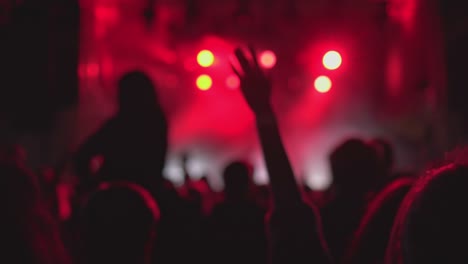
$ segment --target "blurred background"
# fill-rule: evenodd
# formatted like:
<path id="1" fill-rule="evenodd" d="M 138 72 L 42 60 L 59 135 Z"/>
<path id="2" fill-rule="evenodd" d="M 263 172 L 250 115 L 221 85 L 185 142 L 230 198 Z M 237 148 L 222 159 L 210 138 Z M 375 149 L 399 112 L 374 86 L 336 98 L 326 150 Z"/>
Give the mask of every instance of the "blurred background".
<path id="1" fill-rule="evenodd" d="M 46 1 L 18 0 L 0 0 L 0 43 L 2 83 L 0 87 L 0 142 L 18 142 L 27 148 L 29 165 L 36 169 L 61 166 L 78 146 L 116 111 L 116 82 L 123 73 L 133 69 L 142 69 L 150 73 L 157 86 L 157 91 L 170 122 L 170 152 L 166 160 L 165 176 L 176 184 L 183 183 L 182 157 L 186 155 L 189 174 L 196 178 L 207 177 L 213 188 L 222 189 L 221 172 L 227 163 L 237 158 L 248 157 L 255 167 L 255 181 L 266 184 L 267 174 L 261 157 L 252 115 L 238 91 L 239 81 L 230 69 L 230 58 L 235 47 L 249 43 L 257 48 L 261 65 L 272 77 L 275 84 L 274 103 L 283 133 L 283 138 L 295 170 L 300 180 L 316 190 L 326 189 L 331 181 L 327 160 L 331 149 L 348 136 L 388 138 L 396 147 L 397 169 L 417 170 L 429 161 L 439 158 L 448 149 L 467 140 L 467 123 L 462 117 L 468 114 L 468 105 L 463 103 L 465 96 L 468 31 L 465 26 L 467 5 L 463 1 L 445 0 L 130 0 L 50 0 Z"/>

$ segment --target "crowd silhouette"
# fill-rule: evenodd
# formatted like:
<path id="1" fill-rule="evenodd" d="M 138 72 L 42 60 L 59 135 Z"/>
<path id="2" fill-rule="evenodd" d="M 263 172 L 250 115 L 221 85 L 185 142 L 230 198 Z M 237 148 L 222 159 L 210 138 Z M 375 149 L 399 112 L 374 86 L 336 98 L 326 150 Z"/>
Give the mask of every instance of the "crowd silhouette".
<path id="1" fill-rule="evenodd" d="M 464 239 L 468 234 L 466 214 L 463 210 L 468 170 L 463 155 L 418 177 L 398 173 L 393 170 L 394 156 L 392 145 L 383 139 L 347 139 L 330 153 L 329 160 L 334 180 L 325 203 L 303 193 L 304 188 L 297 182 L 280 134 L 274 108 L 271 103 L 272 83 L 259 66 L 254 47 L 234 51 L 240 66 L 232 69 L 239 76 L 242 95 L 253 113 L 270 182 L 268 186 L 255 186 L 252 181 L 252 167 L 245 161 L 233 161 L 224 170 L 225 189 L 221 195 L 210 189 L 206 179 L 195 181 L 186 175 L 184 186 L 177 188 L 161 176 L 168 147 L 168 126 L 165 115 L 159 103 L 153 82 L 147 74 L 138 70 L 127 73 L 119 81 L 119 112 L 76 150 L 73 161 L 80 180 L 71 203 L 74 214 L 65 222 L 56 217 L 56 175 L 49 171 L 37 176 L 25 169 L 23 151 L 18 146 L 3 146 L 0 155 L 0 174 L 4 183 L 0 193 L 3 206 L 2 229 L 2 256 L 7 263 L 65 264 L 70 263 L 95 264 L 99 263 L 150 264 L 204 263 L 291 264 L 314 263 L 377 264 L 467 263 Z"/>

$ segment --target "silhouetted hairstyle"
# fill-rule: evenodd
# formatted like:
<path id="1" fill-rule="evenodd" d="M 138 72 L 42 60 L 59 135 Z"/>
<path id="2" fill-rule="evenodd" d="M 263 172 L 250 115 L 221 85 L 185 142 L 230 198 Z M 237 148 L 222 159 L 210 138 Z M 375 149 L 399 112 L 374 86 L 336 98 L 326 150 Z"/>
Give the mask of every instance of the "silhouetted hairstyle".
<path id="1" fill-rule="evenodd" d="M 150 114 L 155 111 L 161 111 L 158 101 L 158 99 L 153 81 L 142 71 L 133 71 L 126 74 L 119 80 L 118 87 L 119 88 L 118 95 L 118 100 L 120 109 L 119 114 L 126 114 L 128 113 L 133 114 L 138 113 L 145 114 Z"/>
<path id="2" fill-rule="evenodd" d="M 244 196 L 248 194 L 251 181 L 251 169 L 247 163 L 239 161 L 235 161 L 237 162 L 233 162 L 226 167 L 223 174 L 225 187 L 225 192 L 227 197 L 231 197 Z"/>
<path id="3" fill-rule="evenodd" d="M 115 182 L 113 183 L 102 183 L 96 193 L 91 196 L 83 211 L 84 245 L 87 258 L 87 263 L 148 263 L 151 259 L 151 252 L 156 233 L 156 225 L 160 216 L 159 209 L 155 201 L 147 190 L 137 184 L 122 182 Z"/>
<path id="4" fill-rule="evenodd" d="M 466 203 L 468 196 L 466 189 L 468 185 L 468 167 L 465 163 L 453 162 L 448 165 L 430 171 L 417 182 L 405 199 L 400 209 L 394 225 L 386 259 L 386 264 L 416 264 L 447 263 L 468 263 L 468 258 L 465 241 L 468 236 L 468 213 L 466 209 Z"/>
<path id="5" fill-rule="evenodd" d="M 368 191 L 376 182 L 378 170 L 378 158 L 375 150 L 363 141 L 359 139 L 348 139 L 334 150 L 331 155 L 330 159 L 333 177 L 333 183 L 339 192 L 347 191 L 356 192 Z"/>

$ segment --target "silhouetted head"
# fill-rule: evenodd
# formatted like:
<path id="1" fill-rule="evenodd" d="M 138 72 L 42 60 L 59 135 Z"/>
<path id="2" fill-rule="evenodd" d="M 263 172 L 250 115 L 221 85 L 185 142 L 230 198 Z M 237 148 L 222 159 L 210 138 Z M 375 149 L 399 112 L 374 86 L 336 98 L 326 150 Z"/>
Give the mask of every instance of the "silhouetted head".
<path id="1" fill-rule="evenodd" d="M 129 183 L 103 183 L 95 194 L 91 196 L 84 209 L 83 218 L 84 236 L 86 252 L 88 263 L 150 263 L 152 246 L 154 242 L 156 229 L 156 224 L 159 218 L 159 209 L 155 201 L 148 191 L 138 185 Z"/>
<path id="2" fill-rule="evenodd" d="M 236 198 L 234 199 L 244 198 L 248 195 L 250 187 L 251 177 L 251 170 L 248 164 L 238 161 L 232 163 L 226 167 L 224 171 L 224 175 L 225 193 L 228 198 Z"/>
<path id="3" fill-rule="evenodd" d="M 388 175 L 390 174 L 393 168 L 394 164 L 394 151 L 392 146 L 390 142 L 389 142 L 384 139 L 383 139 L 378 138 L 371 141 L 370 144 L 374 147 L 377 152 L 379 159 L 380 166 L 381 166 L 383 171 Z"/>
<path id="4" fill-rule="evenodd" d="M 468 184 L 468 166 L 452 163 L 441 168 L 431 171 L 417 182 L 403 202 L 394 225 L 387 253 L 387 264 L 415 264 L 450 263 L 468 263 L 468 256 L 466 252 L 466 241 L 468 237 L 468 212 L 466 205 L 468 198 L 467 188 Z"/>
<path id="5" fill-rule="evenodd" d="M 349 193 L 362 194 L 370 190 L 374 185 L 376 181 L 378 170 L 378 160 L 377 155 L 374 149 L 363 141 L 359 139 L 349 139 L 336 148 L 330 156 L 331 167 L 333 176 L 333 186 L 337 192 L 338 195 Z"/>
<path id="6" fill-rule="evenodd" d="M 119 81 L 119 91 L 118 98 L 120 110 L 120 114 L 126 114 L 139 116 L 137 115 L 151 115 L 155 111 L 160 111 L 160 107 L 157 98 L 154 85 L 152 81 L 144 72 L 138 71 L 133 71 L 124 75 Z"/>

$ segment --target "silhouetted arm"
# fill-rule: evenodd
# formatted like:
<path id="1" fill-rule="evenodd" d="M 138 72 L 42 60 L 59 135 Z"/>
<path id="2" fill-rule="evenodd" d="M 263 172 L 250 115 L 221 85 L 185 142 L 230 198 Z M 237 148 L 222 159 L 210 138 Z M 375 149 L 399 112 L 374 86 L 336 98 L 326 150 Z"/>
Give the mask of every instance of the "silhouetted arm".
<path id="1" fill-rule="evenodd" d="M 264 156 L 270 179 L 270 183 L 272 189 L 274 206 L 279 207 L 297 205 L 302 201 L 300 192 L 295 180 L 294 174 L 284 147 L 282 143 L 281 138 L 276 119 L 271 106 L 270 101 L 272 85 L 259 66 L 256 57 L 255 51 L 251 48 L 252 58 L 252 62 L 249 61 L 244 53 L 241 49 L 237 49 L 235 53 L 243 72 L 243 74 L 233 67 L 233 69 L 239 77 L 241 81 L 241 88 L 244 98 L 255 115 L 257 128 Z"/>
<path id="2" fill-rule="evenodd" d="M 252 63 L 250 62 L 242 50 L 237 49 L 235 53 L 242 69 L 243 74 L 233 67 L 234 72 L 238 75 L 241 81 L 241 89 L 245 100 L 255 115 L 257 128 L 267 168 L 270 178 L 270 184 L 273 195 L 273 209 L 270 213 L 268 221 L 268 228 L 270 237 L 271 259 L 272 264 L 330 263 L 328 251 L 321 232 L 320 215 L 314 206 L 307 205 L 303 200 L 295 179 L 293 171 L 281 139 L 278 125 L 270 104 L 271 90 L 272 85 L 260 68 L 256 59 L 256 52 L 251 48 Z"/>
<path id="3" fill-rule="evenodd" d="M 103 146 L 103 141 L 106 140 L 106 136 L 107 124 L 106 125 L 90 136 L 78 149 L 75 154 L 73 158 L 73 162 L 74 166 L 76 172 L 80 178 L 85 178 L 89 177 L 91 173 L 90 166 L 90 162 L 93 157 L 97 155 L 101 154 Z"/>
<path id="4" fill-rule="evenodd" d="M 277 122 L 272 113 L 271 116 L 258 118 L 256 121 L 257 129 L 260 140 L 267 169 L 269 174 L 271 187 L 273 196 L 273 205 L 278 209 L 285 207 L 297 206 L 303 202 L 300 191 L 297 185 L 294 174 L 285 149 L 282 142 Z"/>
<path id="5" fill-rule="evenodd" d="M 306 204 L 303 199 L 301 192 L 297 185 L 292 167 L 281 139 L 279 128 L 276 119 L 271 111 L 269 115 L 264 113 L 256 118 L 257 129 L 261 144 L 265 161 L 269 175 L 273 199 L 273 209 L 270 213 L 268 220 L 268 228 L 270 236 L 271 252 L 271 263 L 275 264 L 298 263 L 310 263 L 327 264 L 332 262 L 328 252 L 328 248 L 322 233 L 322 228 L 320 214 L 317 208 L 313 205 Z"/>

